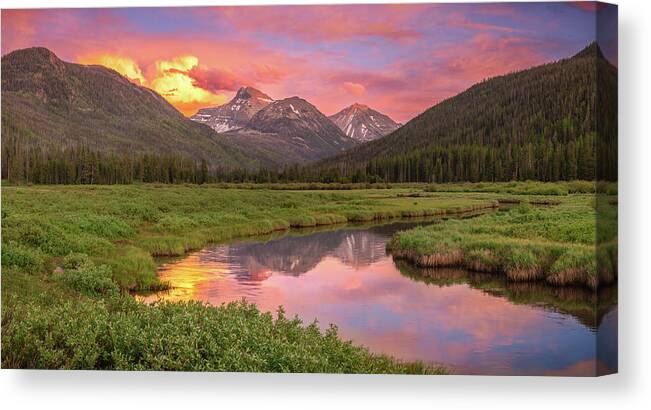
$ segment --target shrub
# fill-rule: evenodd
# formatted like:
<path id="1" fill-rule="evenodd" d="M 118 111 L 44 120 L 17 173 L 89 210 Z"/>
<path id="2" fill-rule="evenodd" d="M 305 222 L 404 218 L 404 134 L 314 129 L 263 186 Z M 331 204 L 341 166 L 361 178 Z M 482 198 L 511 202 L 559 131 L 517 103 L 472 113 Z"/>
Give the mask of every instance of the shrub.
<path id="1" fill-rule="evenodd" d="M 71 253 L 64 258 L 63 263 L 63 268 L 66 269 L 73 270 L 78 268 L 85 264 L 90 262 L 88 255 L 81 253 Z"/>
<path id="2" fill-rule="evenodd" d="M 306 326 L 297 318 L 289 319 L 280 308 L 275 319 L 270 313 L 261 313 L 254 305 L 241 302 L 232 303 L 218 307 L 210 307 L 197 302 L 181 303 L 162 303 L 147 307 L 121 295 L 100 300 L 83 300 L 79 302 L 68 302 L 48 307 L 30 304 L 16 306 L 11 318 L 3 328 L 3 367 L 22 368 L 214 371 L 362 373 L 396 373 L 441 374 L 445 370 L 420 363 L 403 363 L 385 356 L 371 354 L 366 348 L 353 345 L 340 339 L 335 326 L 322 333 L 316 323 Z"/>
<path id="3" fill-rule="evenodd" d="M 11 242 L 4 242 L 3 240 L 1 256 L 2 260 L 2 266 L 20 268 L 30 273 L 37 272 L 43 268 L 44 261 L 39 251 L 35 250 L 35 249 Z"/>
<path id="4" fill-rule="evenodd" d="M 95 266 L 92 262 L 88 261 L 74 269 L 67 269 L 56 278 L 74 289 L 88 296 L 97 296 L 114 294 L 118 292 L 118 286 L 113 282 L 111 269 L 106 265 Z"/>

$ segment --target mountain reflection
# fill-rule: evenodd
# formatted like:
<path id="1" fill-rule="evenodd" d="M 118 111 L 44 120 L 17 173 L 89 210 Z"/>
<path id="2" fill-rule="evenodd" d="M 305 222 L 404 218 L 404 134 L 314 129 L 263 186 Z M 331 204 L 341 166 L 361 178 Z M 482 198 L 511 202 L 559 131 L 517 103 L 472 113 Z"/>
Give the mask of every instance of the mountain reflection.
<path id="1" fill-rule="evenodd" d="M 361 229 L 352 228 L 312 233 L 304 236 L 290 235 L 260 243 L 241 243 L 217 246 L 208 249 L 199 255 L 199 260 L 205 264 L 223 264 L 229 266 L 231 274 L 241 282 L 248 283 L 264 281 L 275 273 L 294 276 L 298 276 L 311 270 L 326 257 L 335 257 L 345 265 L 357 268 L 369 265 L 385 257 L 385 243 L 397 231 L 424 224 L 429 222 L 412 222 L 410 223 L 397 223 Z"/>

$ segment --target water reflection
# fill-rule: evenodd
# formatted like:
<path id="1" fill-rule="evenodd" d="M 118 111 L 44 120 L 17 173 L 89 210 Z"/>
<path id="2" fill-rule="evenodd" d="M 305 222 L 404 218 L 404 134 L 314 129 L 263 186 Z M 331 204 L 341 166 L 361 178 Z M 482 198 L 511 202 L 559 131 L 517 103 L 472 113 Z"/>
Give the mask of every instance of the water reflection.
<path id="1" fill-rule="evenodd" d="M 381 226 L 353 227 L 273 238 L 267 241 L 214 246 L 161 266 L 162 279 L 170 281 L 175 288 L 168 292 L 147 297 L 147 301 L 163 298 L 173 300 L 202 300 L 216 305 L 245 297 L 263 310 L 273 311 L 281 304 L 290 315 L 296 314 L 307 322 L 318 318 L 322 328 L 334 322 L 343 337 L 368 346 L 372 351 L 390 354 L 401 359 L 445 364 L 458 373 L 481 374 L 545 374 L 594 375 L 598 356 L 600 368 L 616 368 L 616 350 L 607 348 L 616 344 L 616 332 L 601 331 L 597 353 L 597 328 L 616 325 L 616 290 L 603 290 L 599 297 L 582 289 L 552 288 L 537 284 L 508 284 L 497 277 L 458 270 L 416 270 L 408 265 L 396 264 L 384 251 L 385 244 L 394 232 L 412 227 L 415 223 L 394 223 Z"/>

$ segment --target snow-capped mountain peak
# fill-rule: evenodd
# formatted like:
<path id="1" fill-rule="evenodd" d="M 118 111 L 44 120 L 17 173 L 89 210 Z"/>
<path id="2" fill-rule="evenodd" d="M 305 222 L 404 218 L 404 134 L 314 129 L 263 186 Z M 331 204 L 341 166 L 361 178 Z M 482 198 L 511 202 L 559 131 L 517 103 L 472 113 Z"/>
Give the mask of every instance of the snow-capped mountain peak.
<path id="1" fill-rule="evenodd" d="M 237 92 L 233 99 L 226 104 L 220 106 L 201 109 L 191 117 L 192 120 L 206 124 L 218 132 L 224 132 L 244 127 L 253 116 L 263 108 L 274 101 L 273 99 L 264 93 L 252 87 L 241 87 Z"/>
<path id="2" fill-rule="evenodd" d="M 384 136 L 392 132 L 402 125 L 395 122 L 389 117 L 363 104 L 356 103 L 329 117 L 347 136 L 360 142 L 367 142 Z"/>

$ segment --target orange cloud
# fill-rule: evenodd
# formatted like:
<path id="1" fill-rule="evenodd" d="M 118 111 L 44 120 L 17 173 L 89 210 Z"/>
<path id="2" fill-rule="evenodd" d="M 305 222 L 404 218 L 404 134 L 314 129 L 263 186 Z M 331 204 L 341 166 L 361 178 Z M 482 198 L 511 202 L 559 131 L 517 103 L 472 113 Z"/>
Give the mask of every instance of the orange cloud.
<path id="1" fill-rule="evenodd" d="M 352 82 L 344 82 L 343 85 L 344 89 L 351 94 L 356 95 L 354 96 L 359 96 L 365 93 L 366 90 L 363 84 Z"/>
<path id="2" fill-rule="evenodd" d="M 198 57 L 189 55 L 177 57 L 170 60 L 156 61 L 156 76 L 150 83 L 151 88 L 163 96 L 178 109 L 186 115 L 194 114 L 198 108 L 222 104 L 227 101 L 227 97 L 222 94 L 216 94 L 203 88 L 197 86 L 195 80 L 187 73 L 198 66 Z"/>
<path id="3" fill-rule="evenodd" d="M 194 114 L 198 109 L 226 103 L 227 97 L 214 91 L 236 89 L 234 77 L 227 81 L 218 81 L 214 76 L 205 76 L 206 72 L 214 74 L 214 72 L 199 67 L 199 59 L 192 55 L 176 57 L 168 60 L 160 60 L 155 62 L 155 70 L 149 70 L 149 82 L 139 65 L 131 58 L 118 55 L 97 53 L 82 56 L 78 58 L 80 64 L 96 64 L 108 67 L 118 72 L 136 84 L 149 87 L 160 94 L 186 116 Z"/>
<path id="4" fill-rule="evenodd" d="M 98 64 L 113 69 L 127 78 L 131 81 L 140 85 L 146 85 L 146 80 L 140 68 L 136 62 L 129 58 L 106 54 L 102 54 L 100 55 L 89 55 L 79 58 L 79 63 L 84 64 Z"/>

